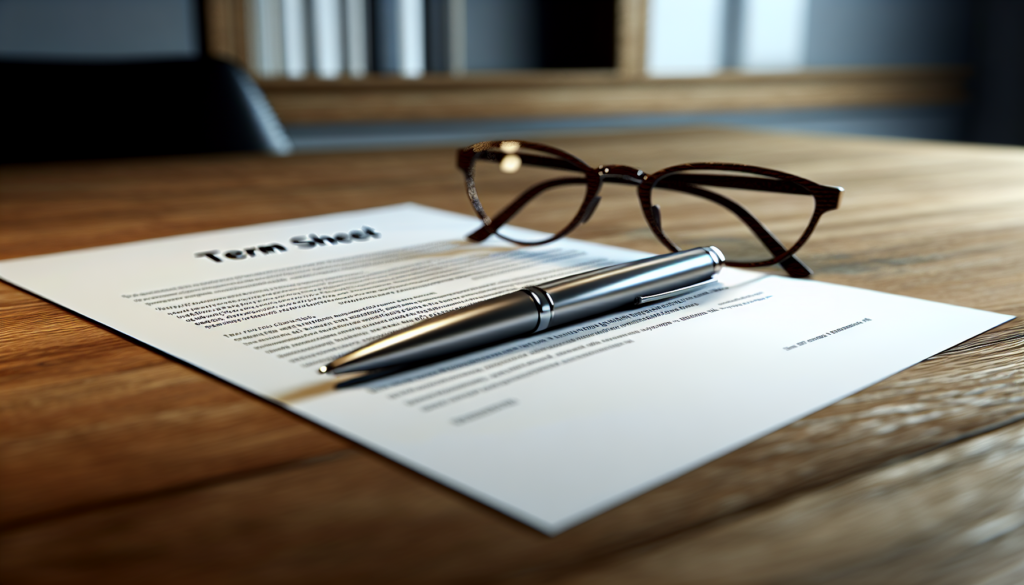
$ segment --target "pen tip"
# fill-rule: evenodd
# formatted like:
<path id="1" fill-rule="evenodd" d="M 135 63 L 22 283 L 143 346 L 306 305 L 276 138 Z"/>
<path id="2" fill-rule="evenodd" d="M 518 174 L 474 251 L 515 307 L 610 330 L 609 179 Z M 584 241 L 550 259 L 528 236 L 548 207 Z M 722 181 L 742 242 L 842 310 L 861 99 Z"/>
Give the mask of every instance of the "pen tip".
<path id="1" fill-rule="evenodd" d="M 319 372 L 324 374 L 328 372 L 328 366 L 324 365 L 326 366 L 322 366 L 319 368 Z"/>

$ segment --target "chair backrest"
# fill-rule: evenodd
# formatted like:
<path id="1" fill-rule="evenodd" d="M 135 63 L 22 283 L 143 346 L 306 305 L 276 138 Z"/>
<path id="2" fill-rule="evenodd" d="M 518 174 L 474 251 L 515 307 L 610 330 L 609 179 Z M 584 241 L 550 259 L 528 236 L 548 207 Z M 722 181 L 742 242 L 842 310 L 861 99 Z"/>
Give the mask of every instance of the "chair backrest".
<path id="1" fill-rule="evenodd" d="M 245 72 L 221 61 L 207 60 L 120 64 L 72 64 L 0 62 L 0 163 L 164 155 L 232 151 L 262 151 L 279 155 L 289 154 L 292 144 L 261 90 Z"/>

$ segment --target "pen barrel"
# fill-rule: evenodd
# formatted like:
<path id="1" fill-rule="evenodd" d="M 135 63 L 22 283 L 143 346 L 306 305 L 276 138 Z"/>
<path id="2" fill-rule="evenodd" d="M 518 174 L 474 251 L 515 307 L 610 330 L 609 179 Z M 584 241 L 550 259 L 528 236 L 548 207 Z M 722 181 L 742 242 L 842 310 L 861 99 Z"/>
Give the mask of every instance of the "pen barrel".
<path id="1" fill-rule="evenodd" d="M 662 255 L 597 270 L 549 282 L 533 287 L 547 293 L 553 307 L 551 318 L 547 328 L 552 328 L 607 312 L 640 304 L 640 297 L 660 294 L 692 286 L 713 278 L 724 263 L 724 257 L 718 249 L 712 246 Z"/>
<path id="2" fill-rule="evenodd" d="M 409 366 L 489 346 L 508 339 L 541 331 L 641 303 L 642 297 L 653 297 L 653 301 L 670 297 L 673 293 L 713 278 L 724 262 L 721 252 L 713 246 L 658 256 L 575 275 L 493 298 L 453 311 L 435 316 L 356 349 L 321 368 L 322 372 L 338 373 L 379 370 Z"/>
<path id="3" fill-rule="evenodd" d="M 322 370 L 338 373 L 389 368 L 411 365 L 481 348 L 512 338 L 532 333 L 538 325 L 538 310 L 532 297 L 520 290 L 426 319 L 401 331 L 370 343 L 335 360 Z"/>

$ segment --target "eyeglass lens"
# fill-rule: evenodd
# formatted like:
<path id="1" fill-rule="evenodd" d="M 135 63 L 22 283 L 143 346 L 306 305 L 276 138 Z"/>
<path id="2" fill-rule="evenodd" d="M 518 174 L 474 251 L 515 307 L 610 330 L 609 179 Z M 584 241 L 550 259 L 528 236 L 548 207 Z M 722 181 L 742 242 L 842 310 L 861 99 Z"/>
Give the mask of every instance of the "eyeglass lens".
<path id="1" fill-rule="evenodd" d="M 771 250 L 749 223 L 750 215 L 762 224 L 786 251 L 793 247 L 807 228 L 815 210 L 815 199 L 797 184 L 753 173 L 701 169 L 667 175 L 655 184 L 651 193 L 651 204 L 659 207 L 662 231 L 680 250 L 711 244 L 719 247 L 730 261 L 740 263 L 768 261 L 778 254 L 778 249 Z M 748 189 L 720 184 L 733 178 L 752 178 Z"/>
<path id="2" fill-rule="evenodd" d="M 527 244 L 542 242 L 550 239 L 569 225 L 584 203 L 587 190 L 586 175 L 582 170 L 561 168 L 568 165 L 556 165 L 562 159 L 553 154 L 522 146 L 517 142 L 509 141 L 480 154 L 475 162 L 473 175 L 477 196 L 484 211 L 493 221 L 517 203 L 522 205 L 510 220 L 498 228 L 498 233 L 511 240 Z M 549 166 L 554 161 L 556 166 Z"/>

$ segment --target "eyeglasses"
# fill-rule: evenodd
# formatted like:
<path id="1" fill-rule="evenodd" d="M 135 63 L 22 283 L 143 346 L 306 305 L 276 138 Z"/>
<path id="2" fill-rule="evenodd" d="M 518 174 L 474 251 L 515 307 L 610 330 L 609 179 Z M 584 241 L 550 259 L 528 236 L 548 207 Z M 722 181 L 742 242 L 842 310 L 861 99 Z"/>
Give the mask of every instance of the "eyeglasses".
<path id="1" fill-rule="evenodd" d="M 690 163 L 672 166 L 651 174 L 629 166 L 611 165 L 591 168 L 581 160 L 561 150 L 538 143 L 508 140 L 478 143 L 458 151 L 458 167 L 464 171 L 468 198 L 484 225 L 468 238 L 479 242 L 493 235 L 519 245 L 539 245 L 559 239 L 589 220 L 601 199 L 598 193 L 605 182 L 637 186 L 640 203 L 647 224 L 659 241 L 672 251 L 713 244 L 723 250 L 729 266 L 756 267 L 778 264 L 794 277 L 808 277 L 812 272 L 794 254 L 805 244 L 823 214 L 838 207 L 843 188 L 823 185 L 780 171 L 748 165 L 724 163 Z"/>

